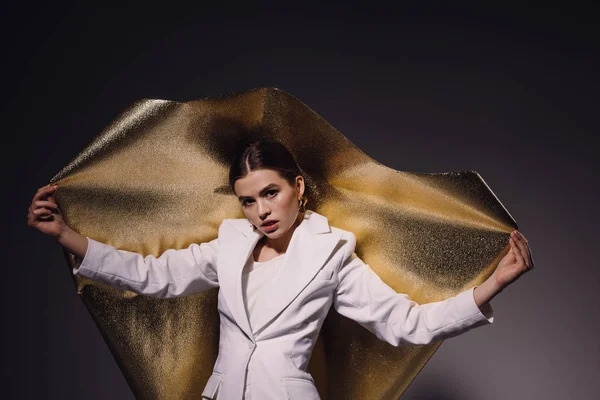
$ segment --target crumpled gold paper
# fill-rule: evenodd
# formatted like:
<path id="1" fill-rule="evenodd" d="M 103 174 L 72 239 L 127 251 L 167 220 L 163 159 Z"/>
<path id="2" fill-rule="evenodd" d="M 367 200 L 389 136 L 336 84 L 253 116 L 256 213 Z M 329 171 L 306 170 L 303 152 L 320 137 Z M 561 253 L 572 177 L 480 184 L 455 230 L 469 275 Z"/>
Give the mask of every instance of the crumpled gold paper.
<path id="1" fill-rule="evenodd" d="M 386 283 L 421 304 L 441 300 L 479 284 L 492 273 L 501 257 L 509 251 L 508 238 L 516 223 L 478 173 L 473 171 L 442 173 L 413 173 L 394 170 L 369 157 L 306 105 L 288 93 L 274 88 L 265 88 L 184 103 L 161 100 L 141 100 L 122 113 L 49 181 L 60 185 L 55 197 L 67 223 L 82 234 L 122 249 L 158 256 L 170 248 L 186 248 L 190 243 L 208 241 L 216 237 L 219 224 L 225 218 L 244 218 L 240 206 L 227 184 L 229 161 L 246 142 L 265 136 L 279 140 L 290 149 L 301 166 L 311 194 L 307 207 L 327 216 L 331 225 L 354 232 L 358 240 L 356 253 L 377 272 Z M 77 291 L 95 321 L 137 399 L 198 399 L 210 374 L 218 352 L 217 288 L 205 293 L 173 299 L 160 299 L 137 295 L 73 276 Z M 309 365 L 323 399 L 397 399 L 442 343 L 394 348 L 354 322 L 331 311 L 326 319 Z M 69 269 L 73 267 L 74 257 L 65 251 Z"/>

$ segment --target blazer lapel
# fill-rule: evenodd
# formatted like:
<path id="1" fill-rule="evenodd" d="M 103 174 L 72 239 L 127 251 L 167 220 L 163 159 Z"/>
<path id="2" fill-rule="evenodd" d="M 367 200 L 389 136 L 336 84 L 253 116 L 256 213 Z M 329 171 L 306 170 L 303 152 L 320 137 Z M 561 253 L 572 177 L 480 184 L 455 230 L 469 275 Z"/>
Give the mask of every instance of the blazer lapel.
<path id="1" fill-rule="evenodd" d="M 257 333 L 282 312 L 308 284 L 327 260 L 341 239 L 341 234 L 331 230 L 326 217 L 311 210 L 307 210 L 302 221 L 293 234 L 276 277 L 263 290 L 255 310 L 260 313 L 253 331 Z M 219 271 L 219 284 L 234 319 L 247 336 L 253 340 L 254 335 L 250 327 L 249 320 L 244 303 L 242 288 L 242 277 L 243 269 L 257 243 L 264 234 L 259 231 L 254 231 L 250 222 L 245 219 L 235 219 L 231 221 L 240 235 L 223 245 L 220 252 L 220 262 L 222 266 Z"/>
<path id="2" fill-rule="evenodd" d="M 251 339 L 254 339 L 250 326 L 244 303 L 242 288 L 242 277 L 243 269 L 252 251 L 263 234 L 261 231 L 253 231 L 251 223 L 246 220 L 247 224 L 240 224 L 244 221 L 239 220 L 233 220 L 234 224 L 239 231 L 240 237 L 230 241 L 221 247 L 220 252 L 219 261 L 222 266 L 219 271 L 219 285 L 223 295 L 235 320 L 244 333 Z"/>
<path id="3" fill-rule="evenodd" d="M 264 290 L 256 307 L 260 314 L 257 319 L 257 324 L 254 328 L 255 333 L 259 332 L 285 309 L 299 294 L 305 288 L 327 260 L 341 239 L 341 234 L 331 230 L 326 217 L 309 210 L 307 210 L 301 223 L 294 232 L 282 261 L 280 269 L 275 277 Z"/>

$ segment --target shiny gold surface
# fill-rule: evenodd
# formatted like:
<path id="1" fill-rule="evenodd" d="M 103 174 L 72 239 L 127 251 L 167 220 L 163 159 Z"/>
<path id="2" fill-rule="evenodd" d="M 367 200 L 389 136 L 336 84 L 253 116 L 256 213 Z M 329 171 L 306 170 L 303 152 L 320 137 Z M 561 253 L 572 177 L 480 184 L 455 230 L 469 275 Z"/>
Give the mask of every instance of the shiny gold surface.
<path id="1" fill-rule="evenodd" d="M 370 158 L 302 102 L 281 90 L 268 88 L 184 103 L 159 100 L 143 100 L 132 105 L 50 180 L 60 186 L 55 196 L 68 224 L 82 234 L 123 249 L 158 256 L 170 248 L 180 248 L 216 238 L 218 227 L 223 218 L 244 218 L 239 204 L 229 190 L 227 180 L 229 161 L 244 143 L 262 136 L 274 137 L 286 145 L 294 154 L 305 175 L 310 192 L 308 207 L 328 217 L 330 225 L 355 232 L 358 242 L 356 253 L 397 291 L 406 293 L 419 304 L 441 300 L 485 281 L 508 249 L 508 236 L 518 226 L 476 171 L 428 174 L 395 171 Z M 198 399 L 217 357 L 219 327 L 215 291 L 175 299 L 161 299 L 139 296 L 75 277 L 76 287 L 138 399 Z M 397 399 L 442 343 L 396 348 L 380 340 L 361 326 L 331 311 L 324 325 L 309 366 L 323 399 Z M 69 269 L 73 264 L 72 256 L 66 253 Z"/>

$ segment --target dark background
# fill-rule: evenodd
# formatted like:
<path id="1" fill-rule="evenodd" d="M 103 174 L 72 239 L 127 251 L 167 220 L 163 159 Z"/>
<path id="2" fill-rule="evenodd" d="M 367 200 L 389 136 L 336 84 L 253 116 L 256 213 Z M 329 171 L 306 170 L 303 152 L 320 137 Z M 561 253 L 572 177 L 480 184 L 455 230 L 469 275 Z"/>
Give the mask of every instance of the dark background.
<path id="1" fill-rule="evenodd" d="M 478 171 L 516 220 L 532 246 L 536 267 L 493 300 L 495 323 L 446 341 L 411 385 L 402 399 L 592 399 L 600 392 L 598 237 L 598 96 L 598 13 L 592 7 L 532 8 L 442 8 L 438 6 L 389 8 L 370 2 L 357 6 L 342 3 L 325 6 L 293 1 L 288 5 L 236 4 L 192 6 L 170 2 L 99 8 L 86 5 L 27 2 L 20 6 L 5 5 L 2 16 L 3 68 L 4 175 L 8 177 L 5 193 L 7 255 L 2 293 L 3 369 L 2 397 L 24 399 L 133 399 L 133 395 L 74 288 L 59 245 L 26 224 L 25 216 L 33 194 L 127 106 L 142 97 L 185 101 L 266 86 L 282 88 L 307 104 L 370 156 L 393 169 L 418 172 Z"/>

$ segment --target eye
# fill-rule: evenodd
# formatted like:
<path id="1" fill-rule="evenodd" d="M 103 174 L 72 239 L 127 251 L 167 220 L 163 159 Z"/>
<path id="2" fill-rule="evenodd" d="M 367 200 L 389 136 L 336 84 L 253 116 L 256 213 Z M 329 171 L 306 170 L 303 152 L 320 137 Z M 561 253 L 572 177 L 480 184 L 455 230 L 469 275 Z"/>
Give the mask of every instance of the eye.
<path id="1" fill-rule="evenodd" d="M 254 200 L 249 200 L 247 199 L 242 201 L 242 206 L 244 206 L 244 207 L 248 205 L 248 202 L 252 202 Z"/>
<path id="2" fill-rule="evenodd" d="M 271 190 L 267 192 L 267 195 L 270 197 L 272 197 L 277 194 L 277 190 Z M 273 195 L 271 196 L 270 194 L 272 193 Z"/>

